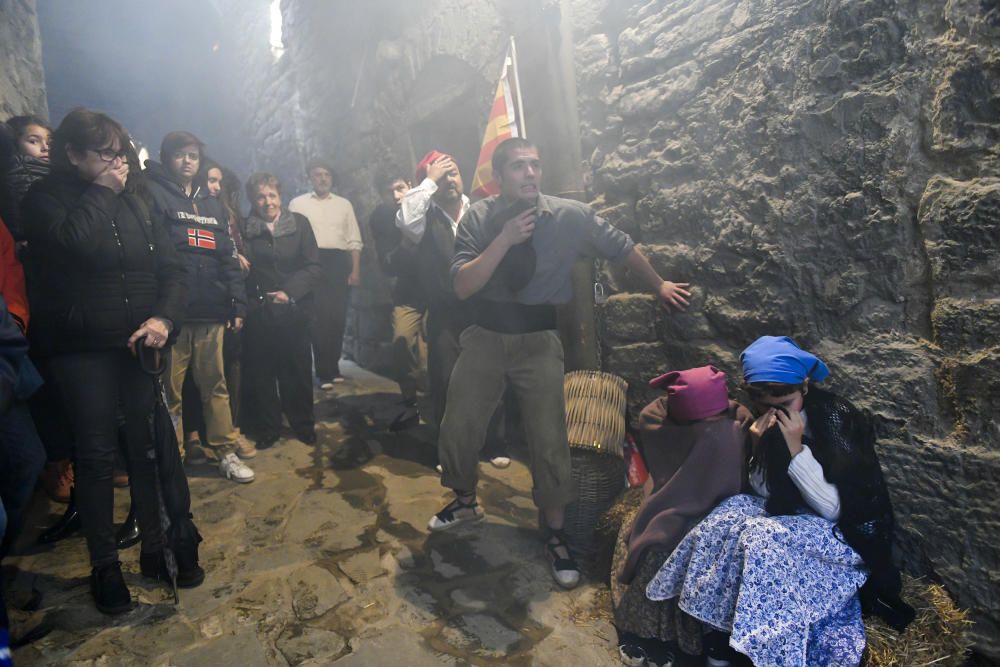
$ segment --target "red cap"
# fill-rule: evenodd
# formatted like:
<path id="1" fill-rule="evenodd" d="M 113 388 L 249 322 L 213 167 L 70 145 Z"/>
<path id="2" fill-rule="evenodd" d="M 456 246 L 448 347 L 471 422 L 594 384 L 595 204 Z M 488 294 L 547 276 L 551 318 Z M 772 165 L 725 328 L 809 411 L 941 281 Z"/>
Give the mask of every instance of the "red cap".
<path id="1" fill-rule="evenodd" d="M 726 379 L 727 375 L 711 365 L 687 370 L 670 372 L 649 381 L 651 387 L 663 387 L 668 396 L 668 410 L 671 417 L 687 421 L 697 421 L 720 413 L 728 409 L 729 403 Z"/>
<path id="2" fill-rule="evenodd" d="M 450 157 L 446 154 L 436 150 L 432 150 L 426 154 L 418 164 L 416 168 L 414 185 L 416 185 L 422 182 L 427 176 L 427 169 L 430 164 L 441 157 Z"/>

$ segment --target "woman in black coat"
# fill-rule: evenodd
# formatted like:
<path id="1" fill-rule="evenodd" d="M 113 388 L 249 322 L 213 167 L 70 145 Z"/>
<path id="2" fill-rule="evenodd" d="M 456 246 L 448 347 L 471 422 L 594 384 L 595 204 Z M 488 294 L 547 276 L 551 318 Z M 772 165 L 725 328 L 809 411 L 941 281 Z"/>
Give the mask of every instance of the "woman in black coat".
<path id="1" fill-rule="evenodd" d="M 25 232 L 32 250 L 28 267 L 33 318 L 31 334 L 35 352 L 47 360 L 76 437 L 76 496 L 92 564 L 91 587 L 97 608 L 104 613 L 121 613 L 131 608 L 131 597 L 121 574 L 114 534 L 112 470 L 117 443 L 119 415 L 123 415 L 134 503 L 142 536 L 140 568 L 145 577 L 164 578 L 163 534 L 158 513 L 155 470 L 145 454 L 150 436 L 147 420 L 156 400 L 154 379 L 142 370 L 132 351 L 134 343 L 161 350 L 181 322 L 185 300 L 184 268 L 159 221 L 152 221 L 141 193 L 141 172 L 126 129 L 104 114 L 81 108 L 70 112 L 55 132 L 52 150 L 53 173 L 32 187 L 22 204 Z M 180 572 L 177 585 L 198 586 L 205 576 L 197 561 L 197 544 L 180 546 L 176 551 Z"/>
<path id="2" fill-rule="evenodd" d="M 283 412 L 298 439 L 308 444 L 315 442 L 309 321 L 313 300 L 313 289 L 320 276 L 321 268 L 316 240 L 309 222 L 304 216 L 287 211 L 282 204 L 280 183 L 274 175 L 256 172 L 247 181 L 246 190 L 253 208 L 243 230 L 244 249 L 250 266 L 246 289 L 250 303 L 244 334 L 243 381 L 244 401 L 244 430 L 250 433 L 260 447 L 269 447 L 278 439 Z"/>

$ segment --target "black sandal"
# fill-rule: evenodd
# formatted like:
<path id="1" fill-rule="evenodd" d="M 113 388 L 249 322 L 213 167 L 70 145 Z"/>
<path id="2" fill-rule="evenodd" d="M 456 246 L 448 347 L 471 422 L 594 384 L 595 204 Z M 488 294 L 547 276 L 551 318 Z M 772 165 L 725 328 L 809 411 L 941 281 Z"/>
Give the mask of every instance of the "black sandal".
<path id="1" fill-rule="evenodd" d="M 578 585 L 581 577 L 578 564 L 572 554 L 567 536 L 563 530 L 550 529 L 545 545 L 547 555 L 550 561 L 552 575 L 558 585 L 566 589 L 572 589 Z M 561 557 L 557 551 L 561 547 L 565 549 L 568 557 Z M 554 537 L 557 541 L 555 543 L 551 542 Z"/>
<path id="2" fill-rule="evenodd" d="M 428 529 L 433 532 L 443 531 L 464 523 L 473 523 L 481 521 L 485 518 L 485 514 L 478 504 L 474 496 L 472 502 L 465 502 L 457 493 L 455 498 L 439 512 L 432 517 L 428 524 Z M 461 517 L 455 513 L 463 510 L 472 510 L 472 516 Z"/>

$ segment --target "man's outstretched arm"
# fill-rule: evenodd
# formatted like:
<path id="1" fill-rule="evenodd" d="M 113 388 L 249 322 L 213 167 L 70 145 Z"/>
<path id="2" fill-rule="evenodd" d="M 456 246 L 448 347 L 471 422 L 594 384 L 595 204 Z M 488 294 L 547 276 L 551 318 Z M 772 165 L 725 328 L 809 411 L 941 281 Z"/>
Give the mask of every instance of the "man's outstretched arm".
<path id="1" fill-rule="evenodd" d="M 651 265 L 648 259 L 634 246 L 624 260 L 629 271 L 635 274 L 648 286 L 663 306 L 669 310 L 673 308 L 682 311 L 686 309 L 689 304 L 687 300 L 690 296 L 689 283 L 676 283 L 664 280 Z"/>

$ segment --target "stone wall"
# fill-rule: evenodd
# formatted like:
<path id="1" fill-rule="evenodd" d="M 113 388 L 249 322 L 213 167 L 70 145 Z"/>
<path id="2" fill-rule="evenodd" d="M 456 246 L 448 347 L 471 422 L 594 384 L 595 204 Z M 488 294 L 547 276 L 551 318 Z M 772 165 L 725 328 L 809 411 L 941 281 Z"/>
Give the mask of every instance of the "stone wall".
<path id="1" fill-rule="evenodd" d="M 547 63 L 558 11 L 572 9 L 583 168 L 591 198 L 609 220 L 634 236 L 664 276 L 694 283 L 695 297 L 689 314 L 665 316 L 629 277 L 605 268 L 601 276 L 614 294 L 600 312 L 602 364 L 629 380 L 633 408 L 650 398 L 643 382 L 664 369 L 714 363 L 738 377 L 738 351 L 759 334 L 785 333 L 822 355 L 833 371 L 832 386 L 878 417 L 880 452 L 898 512 L 900 555 L 909 570 L 941 579 L 976 620 L 975 636 L 982 652 L 1000 657 L 998 510 L 1000 369 L 1000 301 L 997 297 L 1000 105 L 997 9 L 979 0 L 925 3 L 914 0 L 658 0 L 478 1 L 331 3 L 314 0 L 284 0 L 286 51 L 278 65 L 254 54 L 246 93 L 254 102 L 246 133 L 254 142 L 252 161 L 297 170 L 306 154 L 332 158 L 341 180 L 338 186 L 365 219 L 377 201 L 373 183 L 380 172 L 409 168 L 431 147 L 453 152 L 468 179 L 508 33 L 519 37 L 529 130 L 533 127 L 532 99 L 544 92 L 532 79 Z M 378 369 L 388 303 L 370 255 L 366 260 L 366 289 L 356 296 L 353 354 Z M 257 14 L 265 2 L 257 0 L 233 11 Z M 253 50 L 267 43 L 253 20 Z M 545 155 L 549 132 L 535 131 Z"/>
<path id="2" fill-rule="evenodd" d="M 628 378 L 635 405 L 649 398 L 642 381 L 660 370 L 714 362 L 736 377 L 739 350 L 759 334 L 785 333 L 821 354 L 833 370 L 831 385 L 879 417 L 880 453 L 896 505 L 901 553 L 909 569 L 938 577 L 974 615 L 978 643 L 987 654 L 1000 655 L 1000 568 L 998 480 L 1000 473 L 1000 378 L 1000 302 L 995 291 L 1000 263 L 998 148 L 1000 133 L 1000 14 L 981 2 L 930 3 L 882 0 L 855 2 L 688 0 L 681 2 L 586 2 L 577 16 L 577 53 L 583 149 L 595 202 L 615 224 L 632 233 L 664 275 L 696 285 L 691 313 L 666 317 L 622 275 L 607 275 L 618 292 L 602 310 L 604 367 Z"/>
<path id="3" fill-rule="evenodd" d="M 34 0 L 0 0 L 0 121 L 12 116 L 30 113 L 44 117 L 48 115 L 38 22 Z"/>

